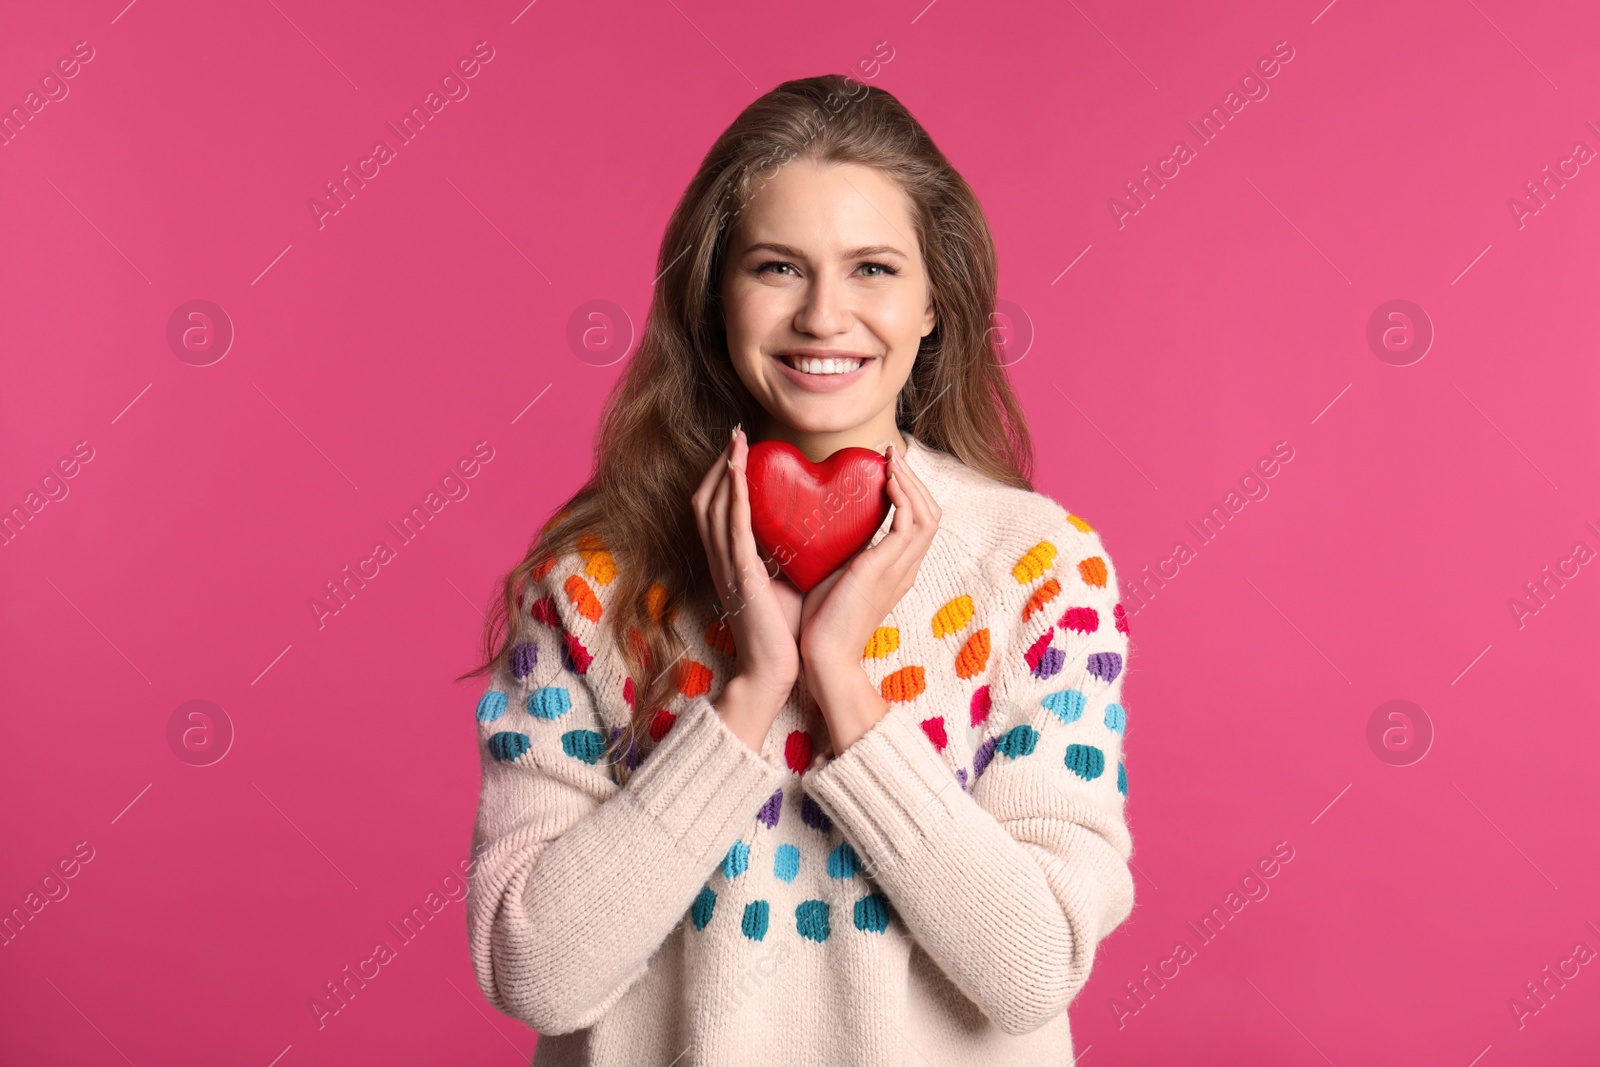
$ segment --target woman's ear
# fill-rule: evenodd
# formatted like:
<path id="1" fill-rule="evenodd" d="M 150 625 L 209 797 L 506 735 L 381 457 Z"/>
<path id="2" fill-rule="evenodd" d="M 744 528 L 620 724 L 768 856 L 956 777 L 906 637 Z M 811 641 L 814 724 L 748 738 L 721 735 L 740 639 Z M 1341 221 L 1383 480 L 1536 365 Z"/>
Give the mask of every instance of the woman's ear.
<path id="1" fill-rule="evenodd" d="M 924 325 L 921 336 L 925 338 L 929 336 L 938 323 L 938 312 L 937 307 L 934 301 L 930 299 L 928 306 L 925 312 Z"/>

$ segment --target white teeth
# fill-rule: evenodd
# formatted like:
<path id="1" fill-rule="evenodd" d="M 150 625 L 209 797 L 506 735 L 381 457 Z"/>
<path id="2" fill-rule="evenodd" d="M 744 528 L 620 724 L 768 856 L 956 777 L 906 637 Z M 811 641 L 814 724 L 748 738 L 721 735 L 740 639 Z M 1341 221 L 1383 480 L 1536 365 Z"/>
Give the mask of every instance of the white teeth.
<path id="1" fill-rule="evenodd" d="M 792 357 L 787 357 L 790 365 L 806 374 L 840 374 L 852 372 L 861 365 L 862 359 L 823 359 Z"/>

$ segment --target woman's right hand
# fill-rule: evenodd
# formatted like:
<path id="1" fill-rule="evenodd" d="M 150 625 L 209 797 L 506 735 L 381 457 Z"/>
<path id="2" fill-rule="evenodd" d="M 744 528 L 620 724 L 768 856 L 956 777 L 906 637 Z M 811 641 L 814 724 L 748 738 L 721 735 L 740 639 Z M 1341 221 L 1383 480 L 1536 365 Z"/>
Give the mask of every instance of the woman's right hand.
<path id="1" fill-rule="evenodd" d="M 704 477 L 691 500 L 712 576 L 736 645 L 736 667 L 727 692 L 736 697 L 748 694 L 753 704 L 745 709 L 770 726 L 794 686 L 800 670 L 798 639 L 802 594 L 783 577 L 769 577 L 753 535 L 746 469 L 749 447 L 744 431 L 736 429 L 728 446 Z"/>

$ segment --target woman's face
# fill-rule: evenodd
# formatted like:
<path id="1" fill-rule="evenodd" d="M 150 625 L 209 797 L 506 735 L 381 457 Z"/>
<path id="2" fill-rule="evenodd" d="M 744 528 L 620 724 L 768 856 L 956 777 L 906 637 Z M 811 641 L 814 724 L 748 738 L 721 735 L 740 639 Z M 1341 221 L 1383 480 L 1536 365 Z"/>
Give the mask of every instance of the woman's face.
<path id="1" fill-rule="evenodd" d="M 743 210 L 734 230 L 720 284 L 729 353 L 739 378 L 776 424 L 765 428 L 767 436 L 810 439 L 824 455 L 848 443 L 899 442 L 894 416 L 896 399 L 912 368 L 921 338 L 932 332 L 937 320 L 912 219 L 912 205 L 900 186 L 877 170 L 857 165 L 794 161 L 780 168 Z"/>

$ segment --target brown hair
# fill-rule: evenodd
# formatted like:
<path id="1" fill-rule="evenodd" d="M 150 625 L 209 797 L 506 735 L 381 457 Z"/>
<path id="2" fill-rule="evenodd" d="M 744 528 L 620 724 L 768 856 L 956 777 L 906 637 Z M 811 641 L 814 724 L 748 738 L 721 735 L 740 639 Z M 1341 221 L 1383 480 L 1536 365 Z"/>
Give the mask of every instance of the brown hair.
<path id="1" fill-rule="evenodd" d="M 793 160 L 872 166 L 900 184 L 908 196 L 938 322 L 922 343 L 895 410 L 898 428 L 999 482 L 1032 490 L 1033 447 L 1024 416 L 998 358 L 990 328 L 996 300 L 996 258 L 992 236 L 976 196 L 917 121 L 891 93 L 837 74 L 787 81 L 751 103 L 713 144 L 671 215 L 657 256 L 658 279 L 639 345 L 608 395 L 595 436 L 593 473 L 534 537 L 525 559 L 508 574 L 484 631 L 484 663 L 458 681 L 494 670 L 509 652 L 523 590 L 570 550 L 611 552 L 617 575 L 609 612 L 609 635 L 622 649 L 635 694 L 630 726 L 608 742 L 606 757 L 625 781 L 624 753 L 648 730 L 651 718 L 678 689 L 685 645 L 671 623 L 680 605 L 709 603 L 721 614 L 693 512 L 690 496 L 725 446 L 734 424 L 759 425 L 761 410 L 737 377 L 727 349 L 718 289 L 734 219 L 776 169 Z"/>

